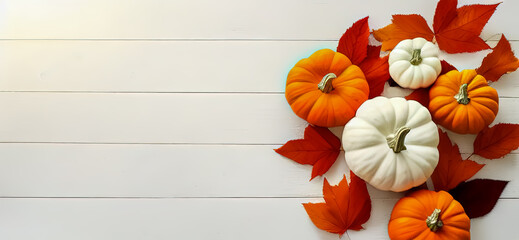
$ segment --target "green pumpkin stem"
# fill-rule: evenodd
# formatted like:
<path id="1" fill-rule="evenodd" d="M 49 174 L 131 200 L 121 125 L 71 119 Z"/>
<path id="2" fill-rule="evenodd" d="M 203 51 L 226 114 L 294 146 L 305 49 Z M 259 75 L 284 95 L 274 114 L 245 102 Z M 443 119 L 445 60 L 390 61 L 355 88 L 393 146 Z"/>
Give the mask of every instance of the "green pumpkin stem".
<path id="1" fill-rule="evenodd" d="M 320 90 L 324 93 L 328 93 L 332 91 L 333 89 L 332 80 L 338 77 L 333 73 L 327 73 L 322 79 L 318 85 L 318 89 Z"/>
<path id="2" fill-rule="evenodd" d="M 460 105 L 461 104 L 466 105 L 470 102 L 470 98 L 468 96 L 468 92 L 467 87 L 468 89 L 468 84 L 466 83 L 461 85 L 459 91 L 454 97 Z"/>
<path id="3" fill-rule="evenodd" d="M 404 150 L 406 150 L 406 146 L 404 144 L 405 137 L 409 132 L 411 129 L 407 127 L 403 126 L 398 129 L 394 135 L 387 138 L 387 142 L 389 147 L 396 153 L 398 153 Z"/>
<path id="4" fill-rule="evenodd" d="M 434 209 L 434 210 L 431 215 L 427 217 L 426 222 L 427 227 L 432 231 L 435 232 L 441 228 L 442 226 L 443 228 L 443 223 L 440 219 L 440 215 L 441 211 L 440 209 Z"/>
<path id="5" fill-rule="evenodd" d="M 413 65 L 418 65 L 422 62 L 421 53 L 421 49 L 414 49 L 412 53 L 412 59 L 411 57 L 410 63 Z"/>

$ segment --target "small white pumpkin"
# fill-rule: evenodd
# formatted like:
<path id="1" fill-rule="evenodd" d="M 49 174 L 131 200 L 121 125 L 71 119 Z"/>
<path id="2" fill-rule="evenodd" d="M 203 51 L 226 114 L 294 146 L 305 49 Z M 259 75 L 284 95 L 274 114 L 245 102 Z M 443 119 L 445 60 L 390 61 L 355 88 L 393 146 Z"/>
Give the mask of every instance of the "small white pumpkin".
<path id="1" fill-rule="evenodd" d="M 436 124 L 432 121 L 429 111 L 418 102 L 398 97 L 394 98 L 376 97 L 363 103 L 357 111 L 356 116 L 346 124 L 343 134 L 342 142 L 345 153 L 345 158 L 348 166 L 356 175 L 380 190 L 403 191 L 422 184 L 430 177 L 438 163 L 439 157 L 437 146 L 440 141 Z"/>
<path id="2" fill-rule="evenodd" d="M 407 39 L 400 42 L 396 45 L 394 49 L 390 52 L 388 61 L 390 74 L 394 81 L 402 87 L 411 89 L 424 88 L 429 86 L 434 83 L 441 71 L 441 63 L 439 57 L 439 47 L 423 38 L 415 38 L 413 39 Z"/>

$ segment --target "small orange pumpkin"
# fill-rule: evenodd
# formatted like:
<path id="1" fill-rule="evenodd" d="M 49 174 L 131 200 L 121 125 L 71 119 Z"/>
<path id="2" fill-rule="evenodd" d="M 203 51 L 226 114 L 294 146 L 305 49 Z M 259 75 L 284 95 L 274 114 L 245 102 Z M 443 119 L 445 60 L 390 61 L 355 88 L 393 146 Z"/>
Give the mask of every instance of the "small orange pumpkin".
<path id="1" fill-rule="evenodd" d="M 482 76 L 477 74 L 475 70 L 464 70 L 460 72 L 456 70 L 453 70 L 439 77 L 431 88 L 429 94 L 430 99 L 429 110 L 435 122 L 448 129 L 454 132 L 462 134 L 475 134 L 493 122 L 498 112 L 499 102 L 497 91 L 488 85 L 487 80 Z"/>
<path id="2" fill-rule="evenodd" d="M 362 103 L 368 99 L 369 91 L 369 86 L 361 69 L 357 66 L 352 64 L 350 60 L 344 55 L 329 49 L 322 49 L 314 53 L 308 58 L 300 60 L 291 70 L 288 75 L 287 79 L 285 95 L 288 102 L 295 114 L 314 125 L 325 127 L 343 126 L 354 116 L 357 109 Z"/>
<path id="3" fill-rule="evenodd" d="M 428 190 L 418 190 L 399 200 L 395 205 L 392 212 L 388 227 L 389 237 L 393 240 L 407 240 L 411 239 L 420 240 L 431 240 L 450 239 L 465 240 L 470 239 L 470 219 L 466 214 L 461 204 L 457 201 L 448 193 L 444 191 L 436 192 Z"/>

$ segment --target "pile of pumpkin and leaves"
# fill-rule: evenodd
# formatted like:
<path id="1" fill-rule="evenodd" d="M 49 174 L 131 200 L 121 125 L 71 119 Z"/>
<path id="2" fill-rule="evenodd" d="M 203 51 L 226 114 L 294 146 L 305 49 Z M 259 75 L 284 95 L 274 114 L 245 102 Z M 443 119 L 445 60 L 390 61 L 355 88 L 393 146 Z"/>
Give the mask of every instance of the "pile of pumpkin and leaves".
<path id="1" fill-rule="evenodd" d="M 519 60 L 515 57 L 508 40 L 503 35 L 493 49 L 479 35 L 499 4 L 458 6 L 457 0 L 440 0 L 437 5 L 431 29 L 425 19 L 417 14 L 393 15 L 391 25 L 370 32 L 367 17 L 355 22 L 341 37 L 336 51 L 323 49 L 298 62 L 288 73 L 285 96 L 295 114 L 308 122 L 303 139 L 291 140 L 274 151 L 298 163 L 313 165 L 310 181 L 327 172 L 343 151 L 350 173 L 350 185 L 345 177 L 334 187 L 324 178 L 323 192 L 324 202 L 302 204 L 313 222 L 319 229 L 342 235 L 349 229 L 359 231 L 371 215 L 371 202 L 366 183 L 380 190 L 407 193 L 395 205 L 388 221 L 388 232 L 391 239 L 470 239 L 470 219 L 484 216 L 492 210 L 508 182 L 501 180 L 471 178 L 485 166 L 484 161 L 502 158 L 519 147 L 519 124 L 505 123 L 494 123 L 499 107 L 498 93 L 491 85 L 507 73 L 515 71 L 519 66 Z M 450 54 L 481 51 L 491 49 L 478 68 L 459 70 L 438 56 L 441 51 Z M 453 144 L 444 130 L 459 134 L 474 134 L 473 152 L 464 158 L 457 145 Z M 381 96 L 387 83 L 395 87 L 413 89 L 412 93 L 404 97 L 388 98 Z M 340 140 L 328 127 L 345 126 Z M 370 45 L 370 38 L 375 38 L 381 45 Z M 429 190 L 426 182 L 429 178 L 435 189 Z M 473 160 L 476 154 L 479 162 Z"/>

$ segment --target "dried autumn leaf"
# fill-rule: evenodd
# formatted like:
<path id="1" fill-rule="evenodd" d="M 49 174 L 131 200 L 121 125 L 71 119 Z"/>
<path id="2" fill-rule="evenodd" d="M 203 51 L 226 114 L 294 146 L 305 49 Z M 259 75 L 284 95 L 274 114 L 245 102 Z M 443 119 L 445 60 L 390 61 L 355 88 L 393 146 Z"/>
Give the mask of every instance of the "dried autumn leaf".
<path id="1" fill-rule="evenodd" d="M 457 5 L 457 0 L 440 0 L 438 3 L 433 25 L 435 32 L 435 38 L 440 48 L 441 49 L 449 53 L 474 52 L 490 48 L 479 36 L 481 33 L 483 28 L 493 14 L 499 4 L 485 5 L 478 4 L 462 6 L 461 8 L 455 9 Z"/>
<path id="2" fill-rule="evenodd" d="M 370 32 L 368 22 L 368 17 L 365 18 L 361 19 L 352 25 L 343 35 L 339 41 L 337 52 L 340 52 L 347 56 L 352 62 L 354 64 L 359 66 L 363 72 L 369 85 L 370 89 L 369 99 L 380 95 L 383 91 L 385 82 L 390 78 L 389 71 L 388 56 L 380 57 L 381 46 L 372 46 L 368 45 Z"/>
<path id="3" fill-rule="evenodd" d="M 458 186 L 450 191 L 448 192 L 459 202 L 460 202 L 469 218 L 475 218 L 483 216 L 490 212 L 494 207 L 502 193 L 502 192 L 508 183 L 508 181 L 485 179 L 476 179 L 474 180 L 462 183 Z"/>
<path id="4" fill-rule="evenodd" d="M 346 31 L 340 39 L 338 44 L 337 51 L 345 55 L 350 59 L 353 64 L 358 65 L 367 57 L 367 49 L 369 41 L 370 30 L 368 24 L 368 17 L 364 17 L 366 18 L 361 19 L 356 22 L 348 29 Z"/>
<path id="5" fill-rule="evenodd" d="M 512 72 L 516 70 L 519 66 L 519 60 L 515 57 L 509 42 L 503 34 L 498 44 L 492 49 L 494 50 L 484 58 L 480 67 L 476 69 L 477 73 L 483 76 L 490 81 L 497 81 L 504 74 Z"/>
<path id="6" fill-rule="evenodd" d="M 429 88 L 422 88 L 414 90 L 411 94 L 410 94 L 405 97 L 406 100 L 414 100 L 418 102 L 422 105 L 427 108 L 429 104 Z"/>
<path id="7" fill-rule="evenodd" d="M 456 0 L 440 0 L 437 4 L 435 11 L 435 13 L 433 23 L 433 28 L 434 32 L 439 32 L 447 27 L 450 22 L 457 16 L 457 11 L 456 13 L 458 1 Z"/>
<path id="8" fill-rule="evenodd" d="M 433 27 L 434 33 L 429 27 L 426 21 L 422 16 L 414 14 L 410 15 L 393 15 L 392 24 L 386 26 L 373 32 L 375 38 L 382 43 L 382 51 L 392 50 L 400 40 L 422 37 L 430 41 L 435 40 L 440 48 L 449 53 L 473 52 L 490 48 L 479 36 L 483 28 L 493 14 L 499 4 L 487 5 L 468 5 L 457 8 L 457 0 L 440 0 L 437 5 L 434 18 Z"/>
<path id="9" fill-rule="evenodd" d="M 448 72 L 453 70 L 457 70 L 457 68 L 456 68 L 452 65 L 446 61 L 444 60 L 442 60 L 440 61 L 442 69 L 439 75 L 442 75 Z"/>
<path id="10" fill-rule="evenodd" d="M 490 128 L 486 128 L 479 132 L 473 144 L 474 148 L 474 153 L 485 158 L 490 159 L 494 159 L 501 158 L 508 154 L 519 147 L 519 124 L 515 124 L 499 123 Z"/>
<path id="11" fill-rule="evenodd" d="M 367 81 L 370 89 L 369 96 L 370 99 L 381 95 L 382 91 L 383 93 L 385 83 L 390 77 L 389 71 L 388 56 L 380 58 L 380 46 L 368 46 L 367 56 L 359 65 L 365 75 Z"/>
<path id="12" fill-rule="evenodd" d="M 370 218 L 371 208 L 371 202 L 365 182 L 356 176 L 350 171 L 350 185 L 349 188 L 345 176 L 337 186 L 331 186 L 325 178 L 323 188 L 324 203 L 304 203 L 303 205 L 312 222 L 320 229 L 333 233 L 342 235 L 349 229 L 354 230 L 358 230 L 362 229 L 362 225 Z"/>
<path id="13" fill-rule="evenodd" d="M 392 49 L 401 41 L 406 39 L 410 39 L 418 37 L 422 37 L 429 41 L 433 41 L 434 34 L 429 27 L 425 19 L 421 15 L 415 14 L 409 15 L 392 15 L 392 24 L 380 29 L 373 31 L 373 35 L 378 41 L 382 42 L 382 51 L 387 51 Z"/>
<path id="14" fill-rule="evenodd" d="M 442 190 L 447 191 L 454 188 L 459 184 L 470 178 L 480 170 L 485 164 L 479 164 L 470 160 L 462 160 L 462 158 L 457 145 L 453 145 L 447 134 L 439 129 L 440 142 L 438 146 L 439 154 L 439 162 L 432 175 L 431 178 L 433 182 L 435 191 L 439 191 Z"/>
<path id="15" fill-rule="evenodd" d="M 317 176 L 320 176 L 327 172 L 336 160 L 340 152 L 341 143 L 339 138 L 334 135 L 328 128 L 320 127 L 309 125 L 305 130 L 304 135 L 304 139 L 290 140 L 281 147 L 274 150 L 279 154 L 301 164 L 306 164 L 313 165 L 312 175 L 311 180 Z"/>

